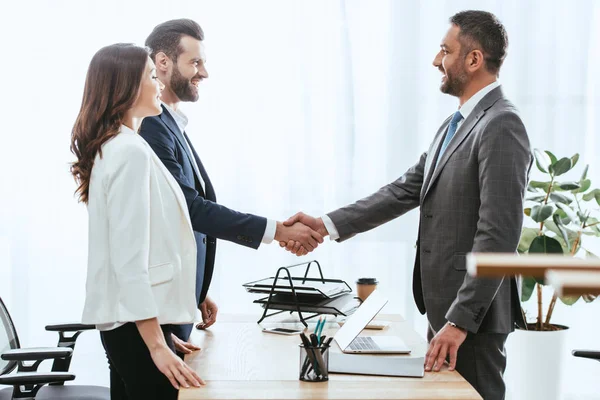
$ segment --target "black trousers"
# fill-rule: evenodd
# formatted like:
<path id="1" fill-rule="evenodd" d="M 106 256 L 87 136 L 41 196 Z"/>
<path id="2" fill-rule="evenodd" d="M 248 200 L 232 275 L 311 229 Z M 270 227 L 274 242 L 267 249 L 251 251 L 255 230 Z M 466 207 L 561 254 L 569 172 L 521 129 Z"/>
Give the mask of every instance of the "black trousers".
<path id="1" fill-rule="evenodd" d="M 110 371 L 110 386 L 111 400 L 177 400 L 178 390 L 174 388 L 166 376 L 160 372 L 153 362 L 150 353 L 139 332 L 135 323 L 128 323 L 113 330 L 100 332 L 101 340 L 107 355 Z M 175 352 L 171 336 L 171 325 L 162 325 L 162 329 L 168 346 Z"/>
<path id="2" fill-rule="evenodd" d="M 460 373 L 475 389 L 485 400 L 503 400 L 505 397 L 505 384 L 503 378 L 506 367 L 506 354 L 504 346 L 508 335 L 495 333 L 480 333 L 474 334 L 469 332 L 466 339 L 460 347 L 457 354 L 457 358 L 456 371 Z M 433 330 L 429 326 L 428 333 L 428 342 L 430 342 L 434 335 Z"/>

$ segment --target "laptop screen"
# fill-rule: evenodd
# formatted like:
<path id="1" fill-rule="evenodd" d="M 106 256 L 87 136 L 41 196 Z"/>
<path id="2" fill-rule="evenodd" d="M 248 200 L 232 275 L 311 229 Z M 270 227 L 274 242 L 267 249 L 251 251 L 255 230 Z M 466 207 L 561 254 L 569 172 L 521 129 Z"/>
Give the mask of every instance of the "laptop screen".
<path id="1" fill-rule="evenodd" d="M 346 321 L 342 327 L 338 330 L 334 336 L 335 340 L 341 349 L 345 350 L 350 344 L 379 312 L 385 305 L 389 301 L 378 290 L 374 290 L 369 296 L 351 316 Z"/>

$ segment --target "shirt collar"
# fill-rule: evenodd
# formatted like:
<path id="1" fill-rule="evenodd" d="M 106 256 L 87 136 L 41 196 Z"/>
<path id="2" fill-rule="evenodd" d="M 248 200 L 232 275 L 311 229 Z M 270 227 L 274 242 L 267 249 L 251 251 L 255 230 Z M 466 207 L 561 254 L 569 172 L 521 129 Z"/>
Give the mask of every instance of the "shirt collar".
<path id="1" fill-rule="evenodd" d="M 494 81 L 494 82 L 481 89 L 462 105 L 459 110 L 465 121 L 471 113 L 479 102 L 490 92 L 494 89 L 500 86 L 500 81 Z"/>
<path id="2" fill-rule="evenodd" d="M 183 134 L 188 123 L 188 119 L 186 115 L 179 109 L 175 110 L 170 107 L 166 103 L 162 102 L 162 104 L 169 112 L 174 119 Z"/>
<path id="3" fill-rule="evenodd" d="M 124 125 L 121 125 L 119 132 L 122 133 L 131 134 L 135 134 L 137 133 L 130 128 L 123 124 Z"/>

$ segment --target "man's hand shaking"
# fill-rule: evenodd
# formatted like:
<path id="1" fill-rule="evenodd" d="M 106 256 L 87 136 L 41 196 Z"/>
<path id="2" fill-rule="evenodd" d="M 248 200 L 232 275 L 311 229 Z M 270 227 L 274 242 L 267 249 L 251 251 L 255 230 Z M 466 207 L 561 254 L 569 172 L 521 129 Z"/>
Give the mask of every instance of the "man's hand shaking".
<path id="1" fill-rule="evenodd" d="M 299 212 L 287 220 L 282 224 L 284 228 L 292 228 L 298 226 L 302 226 L 309 229 L 312 233 L 311 237 L 314 241 L 315 236 L 319 239 L 317 243 L 323 243 L 323 237 L 327 236 L 328 232 L 321 218 L 317 218 L 307 215 L 302 212 Z M 280 242 L 280 246 L 298 256 L 306 255 L 317 247 L 316 242 L 313 246 L 310 242 L 308 248 L 303 241 L 293 237 L 290 237 L 286 240 L 283 236 L 278 238 L 276 233 L 275 239 Z M 279 222 L 277 229 L 279 232 Z"/>

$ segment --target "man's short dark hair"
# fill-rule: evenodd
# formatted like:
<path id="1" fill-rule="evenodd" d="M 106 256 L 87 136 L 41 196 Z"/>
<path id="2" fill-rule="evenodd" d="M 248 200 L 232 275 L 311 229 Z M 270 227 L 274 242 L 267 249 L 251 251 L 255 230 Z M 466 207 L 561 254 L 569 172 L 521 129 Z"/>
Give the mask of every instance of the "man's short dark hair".
<path id="1" fill-rule="evenodd" d="M 508 45 L 508 38 L 507 33 L 504 27 L 494 14 L 483 11 L 470 10 L 459 12 L 450 18 L 450 22 L 460 28 L 459 39 L 463 54 L 465 54 L 477 48 L 481 50 L 484 56 L 486 70 L 491 73 L 497 75 L 501 67 L 506 56 L 506 52 Z"/>
<path id="2" fill-rule="evenodd" d="M 146 40 L 145 44 L 150 50 L 151 58 L 155 61 L 156 53 L 163 52 L 175 62 L 182 51 L 180 44 L 181 36 L 189 36 L 201 42 L 204 38 L 204 33 L 198 23 L 190 19 L 177 19 L 164 22 L 156 26 Z"/>

